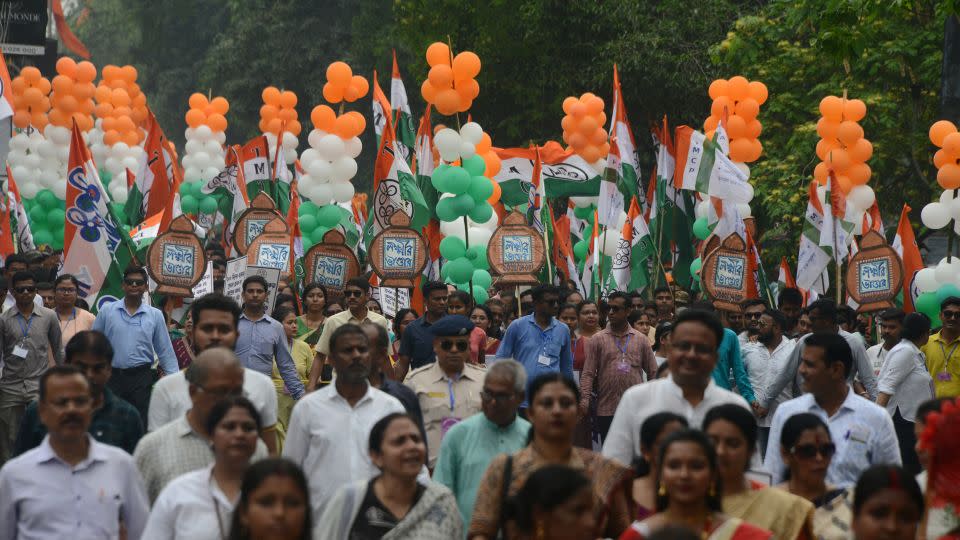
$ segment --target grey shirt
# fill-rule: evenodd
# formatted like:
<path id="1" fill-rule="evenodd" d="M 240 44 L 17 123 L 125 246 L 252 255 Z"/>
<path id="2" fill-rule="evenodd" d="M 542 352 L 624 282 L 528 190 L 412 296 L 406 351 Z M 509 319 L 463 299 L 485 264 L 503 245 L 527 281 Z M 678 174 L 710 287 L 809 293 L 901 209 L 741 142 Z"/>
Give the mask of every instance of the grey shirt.
<path id="1" fill-rule="evenodd" d="M 40 377 L 47 369 L 50 356 L 60 365 L 63 361 L 63 352 L 59 322 L 55 311 L 42 307 L 34 307 L 30 316 L 25 318 L 15 304 L 12 308 L 0 314 L 0 342 L 3 351 L 2 366 L 0 370 L 0 400 L 13 399 L 24 399 L 30 401 L 36 397 Z"/>

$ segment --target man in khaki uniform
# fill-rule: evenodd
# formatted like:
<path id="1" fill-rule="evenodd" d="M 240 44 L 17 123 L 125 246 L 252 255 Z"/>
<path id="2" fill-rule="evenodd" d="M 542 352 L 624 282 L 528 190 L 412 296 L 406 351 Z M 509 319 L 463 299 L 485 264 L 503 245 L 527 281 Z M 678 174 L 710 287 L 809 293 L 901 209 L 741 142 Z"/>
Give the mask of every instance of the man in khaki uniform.
<path id="1" fill-rule="evenodd" d="M 404 382 L 416 393 L 422 410 L 429 451 L 429 465 L 431 469 L 435 466 L 443 435 L 454 425 L 481 410 L 481 394 L 485 376 L 484 369 L 466 362 L 470 355 L 469 338 L 474 325 L 468 318 L 460 315 L 449 315 L 430 326 L 437 361 L 410 372 Z"/>

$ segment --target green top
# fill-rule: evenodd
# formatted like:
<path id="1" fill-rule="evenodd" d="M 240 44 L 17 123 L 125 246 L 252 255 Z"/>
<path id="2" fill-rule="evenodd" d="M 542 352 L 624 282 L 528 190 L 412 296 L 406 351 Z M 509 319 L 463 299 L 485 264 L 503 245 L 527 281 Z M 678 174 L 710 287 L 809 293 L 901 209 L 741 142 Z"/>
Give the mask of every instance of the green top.
<path id="1" fill-rule="evenodd" d="M 309 327 L 305 322 L 304 316 L 302 315 L 296 317 L 297 327 L 297 332 L 294 339 L 302 340 L 306 342 L 311 346 L 315 346 L 319 338 L 324 325 L 321 323 L 316 330 Z"/>
<path id="2" fill-rule="evenodd" d="M 307 385 L 309 375 L 314 359 L 314 353 L 313 349 L 310 345 L 299 339 L 294 339 L 291 348 L 291 356 L 294 362 L 297 374 L 304 385 Z M 284 383 L 275 362 L 272 369 L 272 378 L 275 386 L 278 392 L 286 392 Z"/>
<path id="3" fill-rule="evenodd" d="M 505 428 L 501 428 L 486 418 L 483 413 L 477 413 L 452 427 L 444 436 L 434 472 L 433 480 L 446 486 L 453 492 L 465 524 L 470 524 L 477 492 L 484 474 L 493 458 L 500 454 L 506 453 L 511 454 L 527 446 L 530 423 L 518 416 L 513 423 Z"/>

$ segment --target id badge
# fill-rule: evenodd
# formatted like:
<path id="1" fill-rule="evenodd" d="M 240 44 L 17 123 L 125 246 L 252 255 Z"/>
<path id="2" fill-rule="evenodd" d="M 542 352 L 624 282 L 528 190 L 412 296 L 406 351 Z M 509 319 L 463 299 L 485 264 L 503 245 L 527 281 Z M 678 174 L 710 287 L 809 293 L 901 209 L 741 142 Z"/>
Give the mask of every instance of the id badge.
<path id="1" fill-rule="evenodd" d="M 952 380 L 952 374 L 946 371 L 942 371 L 937 374 L 937 380 L 943 382 L 948 382 Z"/>
<path id="2" fill-rule="evenodd" d="M 460 418 L 452 417 L 443 417 L 441 421 L 441 440 L 449 430 L 451 428 L 462 420 Z"/>
<path id="3" fill-rule="evenodd" d="M 624 374 L 628 374 L 631 370 L 631 366 L 626 360 L 624 356 L 621 356 L 619 361 L 617 365 L 617 369 L 618 373 Z"/>
<path id="4" fill-rule="evenodd" d="M 12 355 L 22 359 L 26 359 L 28 352 L 26 348 L 18 344 L 19 345 L 15 345 L 12 351 Z"/>
<path id="5" fill-rule="evenodd" d="M 551 364 L 551 358 L 545 354 L 541 354 L 538 358 L 538 364 L 546 366 L 550 366 Z"/>

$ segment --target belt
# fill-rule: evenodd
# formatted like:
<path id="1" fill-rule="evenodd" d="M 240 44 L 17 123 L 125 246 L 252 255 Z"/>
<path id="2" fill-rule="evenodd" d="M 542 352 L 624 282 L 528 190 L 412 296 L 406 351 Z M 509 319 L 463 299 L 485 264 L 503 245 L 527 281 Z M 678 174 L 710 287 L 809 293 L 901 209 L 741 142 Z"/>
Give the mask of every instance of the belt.
<path id="1" fill-rule="evenodd" d="M 114 367 L 113 369 L 118 371 L 125 372 L 134 372 L 148 370 L 152 370 L 152 364 L 143 364 L 129 368 L 122 368 Z"/>

